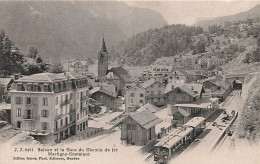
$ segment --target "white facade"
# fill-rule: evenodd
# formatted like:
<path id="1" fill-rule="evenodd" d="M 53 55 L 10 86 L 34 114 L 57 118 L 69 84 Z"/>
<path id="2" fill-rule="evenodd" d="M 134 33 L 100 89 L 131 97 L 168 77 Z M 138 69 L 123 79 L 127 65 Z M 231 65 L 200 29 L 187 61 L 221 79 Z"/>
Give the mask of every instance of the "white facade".
<path id="1" fill-rule="evenodd" d="M 14 82 L 11 92 L 11 123 L 18 128 L 25 131 L 29 131 L 41 141 L 43 142 L 54 141 L 58 141 L 66 138 L 71 135 L 75 135 L 78 131 L 86 130 L 88 125 L 88 93 L 89 91 L 87 83 L 87 79 L 83 76 L 74 77 L 72 74 L 67 75 L 61 74 L 37 74 L 29 76 L 17 80 Z M 77 124 L 80 127 L 77 129 Z"/>

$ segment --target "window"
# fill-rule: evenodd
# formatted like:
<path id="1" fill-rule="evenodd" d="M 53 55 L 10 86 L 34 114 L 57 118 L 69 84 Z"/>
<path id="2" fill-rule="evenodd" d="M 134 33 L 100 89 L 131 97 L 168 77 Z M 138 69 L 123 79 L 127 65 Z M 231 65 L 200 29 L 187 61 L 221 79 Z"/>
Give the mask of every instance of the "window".
<path id="1" fill-rule="evenodd" d="M 21 121 L 17 121 L 17 128 L 21 128 L 22 126 L 22 125 Z"/>
<path id="2" fill-rule="evenodd" d="M 58 105 L 58 97 L 56 97 L 56 105 Z"/>
<path id="3" fill-rule="evenodd" d="M 55 121 L 55 129 L 58 130 L 58 123 L 59 122 Z"/>
<path id="4" fill-rule="evenodd" d="M 128 124 L 127 125 L 127 130 L 136 130 L 136 125 Z"/>
<path id="5" fill-rule="evenodd" d="M 48 85 L 46 84 L 44 84 L 43 89 L 44 92 L 48 92 Z"/>
<path id="6" fill-rule="evenodd" d="M 19 107 L 17 110 L 16 116 L 19 117 L 21 116 L 21 109 Z"/>
<path id="7" fill-rule="evenodd" d="M 130 100 L 131 104 L 133 104 L 133 99 Z"/>
<path id="8" fill-rule="evenodd" d="M 65 125 L 68 125 L 68 117 L 66 117 L 65 120 Z"/>
<path id="9" fill-rule="evenodd" d="M 47 98 L 43 98 L 43 104 L 44 106 L 48 106 L 48 99 Z"/>
<path id="10" fill-rule="evenodd" d="M 159 95 L 161 95 L 161 91 L 159 89 L 158 94 Z"/>
<path id="11" fill-rule="evenodd" d="M 143 100 L 140 100 L 140 103 L 143 104 Z"/>
<path id="12" fill-rule="evenodd" d="M 130 96 L 133 97 L 136 95 L 133 93 L 131 93 Z"/>
<path id="13" fill-rule="evenodd" d="M 70 93 L 70 99 L 72 99 L 73 95 L 74 94 Z"/>
<path id="14" fill-rule="evenodd" d="M 15 98 L 16 104 L 22 104 L 23 100 L 22 101 L 22 97 L 17 97 Z"/>
<path id="15" fill-rule="evenodd" d="M 60 122 L 60 126 L 63 126 L 63 119 L 61 119 Z"/>
<path id="16" fill-rule="evenodd" d="M 48 123 L 46 122 L 42 122 L 41 125 L 41 129 L 43 130 L 47 130 L 48 128 Z"/>
<path id="17" fill-rule="evenodd" d="M 42 117 L 48 117 L 48 113 L 49 115 L 48 111 L 49 110 L 42 110 Z"/>
<path id="18" fill-rule="evenodd" d="M 32 104 L 31 98 L 28 98 L 27 96 L 26 100 L 26 104 Z"/>
<path id="19" fill-rule="evenodd" d="M 33 91 L 38 91 L 38 86 L 39 85 L 35 84 L 33 86 Z"/>
<path id="20" fill-rule="evenodd" d="M 143 94 L 140 94 L 140 97 L 143 97 Z"/>
<path id="21" fill-rule="evenodd" d="M 17 84 L 17 91 L 22 91 L 22 84 Z"/>
<path id="22" fill-rule="evenodd" d="M 77 115 L 77 120 L 79 120 L 79 112 Z"/>
<path id="23" fill-rule="evenodd" d="M 31 84 L 27 84 L 27 91 L 31 91 L 32 89 L 32 85 Z"/>

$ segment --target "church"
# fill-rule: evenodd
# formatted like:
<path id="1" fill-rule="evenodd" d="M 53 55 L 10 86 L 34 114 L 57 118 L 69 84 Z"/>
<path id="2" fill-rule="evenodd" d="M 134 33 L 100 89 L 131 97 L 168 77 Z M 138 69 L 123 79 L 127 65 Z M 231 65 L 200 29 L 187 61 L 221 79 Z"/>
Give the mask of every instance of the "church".
<path id="1" fill-rule="evenodd" d="M 127 72 L 129 71 L 125 70 L 122 66 L 114 67 L 110 68 L 112 69 L 108 69 L 108 53 L 105 42 L 104 37 L 103 38 L 100 50 L 98 54 L 98 80 L 101 81 L 114 84 L 116 86 L 115 88 L 116 96 L 123 96 L 125 93 L 125 87 L 127 83 L 131 83 L 131 75 Z"/>

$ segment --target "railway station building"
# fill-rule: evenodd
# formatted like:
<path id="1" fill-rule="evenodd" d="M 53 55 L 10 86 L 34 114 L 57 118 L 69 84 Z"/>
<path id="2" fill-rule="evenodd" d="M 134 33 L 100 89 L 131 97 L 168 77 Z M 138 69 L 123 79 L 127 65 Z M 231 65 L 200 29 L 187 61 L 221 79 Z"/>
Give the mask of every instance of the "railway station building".
<path id="1" fill-rule="evenodd" d="M 163 121 L 150 111 L 151 110 L 146 109 L 136 113 L 131 113 L 121 121 L 118 123 L 121 124 L 121 140 L 126 142 L 128 144 L 137 145 L 142 146 L 147 144 L 156 140 L 155 126 L 161 122 Z"/>

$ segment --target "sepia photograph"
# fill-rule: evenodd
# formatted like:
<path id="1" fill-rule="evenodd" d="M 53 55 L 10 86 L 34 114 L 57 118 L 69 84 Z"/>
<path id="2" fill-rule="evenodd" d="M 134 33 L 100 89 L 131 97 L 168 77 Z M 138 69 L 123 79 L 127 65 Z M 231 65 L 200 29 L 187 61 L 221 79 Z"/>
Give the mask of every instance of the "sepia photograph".
<path id="1" fill-rule="evenodd" d="M 86 0 L 0 0 L 0 164 L 260 164 L 260 0 L 254 0 Z"/>

